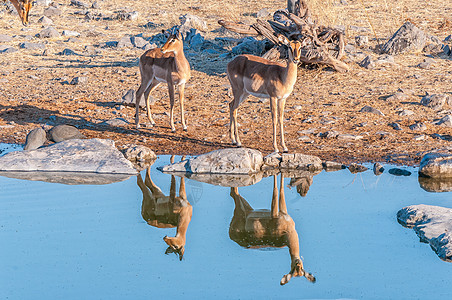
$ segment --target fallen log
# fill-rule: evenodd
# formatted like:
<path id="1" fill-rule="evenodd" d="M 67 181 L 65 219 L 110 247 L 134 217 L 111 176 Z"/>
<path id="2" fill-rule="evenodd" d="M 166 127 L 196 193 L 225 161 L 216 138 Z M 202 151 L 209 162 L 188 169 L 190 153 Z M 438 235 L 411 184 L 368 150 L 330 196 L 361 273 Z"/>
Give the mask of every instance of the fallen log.
<path id="1" fill-rule="evenodd" d="M 306 64 L 321 64 L 330 66 L 339 72 L 345 72 L 349 70 L 348 65 L 340 60 L 344 54 L 345 42 L 344 33 L 336 29 L 323 26 L 318 26 L 315 21 L 312 21 L 310 12 L 304 0 L 288 0 L 288 10 L 279 10 L 274 13 L 272 21 L 257 20 L 255 24 L 249 25 L 223 20 L 219 20 L 218 23 L 225 28 L 236 33 L 253 36 L 263 36 L 276 46 L 274 46 L 262 56 L 267 59 L 274 60 L 287 57 L 287 49 L 281 45 L 278 39 L 278 35 L 284 35 L 290 40 L 299 40 L 303 46 L 301 61 Z"/>

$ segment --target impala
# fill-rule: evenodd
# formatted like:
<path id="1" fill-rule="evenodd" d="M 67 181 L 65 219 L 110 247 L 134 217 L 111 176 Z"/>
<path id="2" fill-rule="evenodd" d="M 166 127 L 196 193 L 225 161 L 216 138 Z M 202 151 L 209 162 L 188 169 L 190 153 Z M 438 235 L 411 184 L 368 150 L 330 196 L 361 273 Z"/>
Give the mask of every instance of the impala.
<path id="1" fill-rule="evenodd" d="M 276 140 L 278 119 L 280 128 L 281 142 L 284 152 L 288 152 L 284 139 L 283 123 L 285 102 L 287 97 L 291 94 L 297 78 L 297 67 L 301 53 L 302 44 L 298 41 L 288 41 L 286 37 L 280 35 L 278 39 L 282 43 L 288 46 L 289 53 L 286 65 L 278 62 L 274 62 L 257 56 L 249 55 L 240 55 L 233 59 L 227 66 L 227 74 L 232 88 L 233 96 L 233 100 L 229 103 L 230 113 L 230 134 L 232 143 L 240 147 L 241 143 L 238 133 L 237 118 L 237 110 L 240 104 L 250 95 L 260 98 L 270 98 L 270 106 L 273 125 L 273 146 L 275 152 L 279 152 Z"/>
<path id="2" fill-rule="evenodd" d="M 145 52 L 140 58 L 139 66 L 141 77 L 141 84 L 136 93 L 136 128 L 140 129 L 139 120 L 139 104 L 144 94 L 148 119 L 153 127 L 155 124 L 150 111 L 149 97 L 150 93 L 162 83 L 167 83 L 168 87 L 170 102 L 170 121 L 171 131 L 175 132 L 174 120 L 173 119 L 175 86 L 178 86 L 181 114 L 181 123 L 185 132 L 187 128 L 184 117 L 184 93 L 185 85 L 190 77 L 190 65 L 184 55 L 183 48 L 183 40 L 179 31 L 171 34 L 162 48 L 151 49 Z"/>
<path id="3" fill-rule="evenodd" d="M 238 192 L 238 188 L 231 187 L 230 195 L 234 199 L 235 205 L 234 214 L 230 224 L 229 234 L 230 238 L 242 246 L 248 248 L 279 247 L 288 246 L 291 259 L 291 268 L 290 272 L 282 277 L 280 284 L 283 285 L 289 282 L 292 277 L 304 276 L 311 282 L 315 283 L 315 277 L 311 274 L 304 270 L 299 251 L 299 238 L 295 228 L 295 224 L 292 218 L 288 215 L 285 201 L 284 188 L 284 178 L 281 173 L 280 190 L 280 195 L 278 200 L 277 176 L 274 174 L 271 210 L 254 210 L 250 205 Z"/>
<path id="4" fill-rule="evenodd" d="M 182 261 L 185 250 L 186 234 L 192 215 L 192 206 L 188 201 L 186 196 L 184 176 L 180 179 L 179 196 L 176 196 L 176 180 L 174 175 L 171 176 L 170 196 L 165 196 L 159 187 L 155 185 L 150 176 L 150 166 L 146 172 L 144 183 L 139 173 L 137 177 L 137 183 L 141 190 L 143 195 L 142 212 L 142 217 L 149 225 L 160 228 L 172 228 L 177 226 L 175 238 L 166 236 L 163 238 L 168 247 L 164 254 L 173 253 L 178 255 Z M 170 162 L 174 163 L 174 157 L 172 157 Z"/>
<path id="5" fill-rule="evenodd" d="M 30 0 L 9 0 L 13 5 L 16 9 L 18 13 L 23 25 L 28 25 L 28 20 L 29 12 L 32 6 L 32 1 Z M 5 2 L 6 2 L 6 0 L 2 0 Z"/>

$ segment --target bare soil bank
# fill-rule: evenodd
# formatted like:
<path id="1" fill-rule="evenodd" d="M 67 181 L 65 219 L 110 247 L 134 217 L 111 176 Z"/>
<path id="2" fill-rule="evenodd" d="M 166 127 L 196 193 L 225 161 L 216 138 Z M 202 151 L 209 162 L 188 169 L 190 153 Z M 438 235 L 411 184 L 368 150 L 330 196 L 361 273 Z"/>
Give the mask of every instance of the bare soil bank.
<path id="1" fill-rule="evenodd" d="M 17 48 L 17 52 L 0 54 L 0 143 L 24 143 L 27 132 L 44 124 L 68 124 L 77 126 L 86 137 L 110 138 L 121 148 L 131 144 L 144 144 L 160 154 L 198 154 L 221 148 L 231 147 L 228 131 L 231 93 L 225 71 L 229 59 L 221 59 L 218 55 L 193 53 L 187 55 L 192 67 L 192 77 L 186 88 L 186 116 L 189 132 L 182 131 L 177 100 L 175 114 L 177 132 L 171 134 L 168 115 L 169 103 L 166 87 L 161 86 L 152 94 L 157 101 L 152 107 L 157 125 L 136 130 L 134 124 L 134 108 L 120 105 L 120 99 L 128 89 L 137 89 L 139 82 L 138 58 L 144 51 L 136 48 L 96 48 L 102 42 L 117 41 L 126 34 L 148 37 L 179 23 L 178 16 L 188 12 L 203 17 L 207 22 L 209 32 L 204 33 L 207 40 L 224 35 L 216 22 L 219 18 L 252 22 L 254 13 L 265 7 L 270 13 L 285 6 L 286 1 L 221 1 L 179 1 L 176 8 L 166 1 L 126 1 L 104 0 L 97 11 L 109 16 L 122 8 L 128 11 L 138 11 L 139 15 L 136 20 L 85 20 L 84 14 L 77 14 L 83 9 L 68 5 L 68 1 L 58 1 L 63 14 L 52 18 L 55 29 L 76 31 L 82 34 L 74 40 L 64 36 L 47 39 L 33 37 L 44 28 L 36 21 L 42 16 L 44 7 L 36 6 L 32 9 L 29 27 L 23 28 L 17 17 L 0 11 L 0 33 L 13 37 L 12 41 L 0 43 Z M 346 25 L 347 41 L 356 49 L 344 59 L 352 70 L 342 75 L 327 68 L 308 69 L 301 66 L 293 94 L 287 100 L 285 116 L 286 141 L 289 151 L 317 155 L 323 159 L 346 163 L 379 161 L 411 165 L 417 164 L 424 153 L 434 151 L 451 152 L 451 128 L 435 125 L 436 121 L 451 113 L 451 107 L 445 106 L 440 112 L 419 104 L 424 94 L 452 94 L 452 60 L 441 57 L 433 57 L 434 63 L 427 69 L 417 67 L 426 57 L 425 53 L 413 53 L 394 56 L 394 63 L 384 63 L 371 70 L 362 67 L 358 64 L 368 55 L 375 58 L 379 56 L 371 49 L 384 42 L 408 17 L 423 30 L 442 40 L 452 32 L 451 20 L 452 8 L 443 1 L 435 0 L 426 4 L 422 1 L 399 1 L 398 6 L 388 7 L 386 1 L 374 1 L 364 8 L 361 1 L 347 1 L 347 5 L 329 3 L 325 8 L 315 1 L 309 1 L 312 12 L 323 22 L 333 25 Z M 272 150 L 272 135 L 269 102 L 250 97 L 239 109 L 240 134 L 244 146 L 257 149 L 268 155 Z M 46 44 L 46 51 L 19 49 L 19 44 L 26 41 Z M 356 35 L 369 35 L 370 44 L 361 48 L 354 44 Z M 121 117 L 130 123 L 120 126 L 108 126 L 100 123 Z M 383 115 L 359 112 L 366 105 L 382 111 Z M 87 83 L 74 85 L 68 84 L 75 77 L 87 77 Z M 408 96 L 403 99 L 387 100 L 399 90 Z M 426 127 L 421 131 L 411 130 L 409 126 L 422 122 Z M 80 55 L 57 55 L 68 48 Z M 148 21 L 163 25 L 155 28 L 145 28 Z M 412 115 L 400 116 L 402 110 L 413 111 Z M 402 130 L 394 130 L 391 123 L 398 123 Z"/>

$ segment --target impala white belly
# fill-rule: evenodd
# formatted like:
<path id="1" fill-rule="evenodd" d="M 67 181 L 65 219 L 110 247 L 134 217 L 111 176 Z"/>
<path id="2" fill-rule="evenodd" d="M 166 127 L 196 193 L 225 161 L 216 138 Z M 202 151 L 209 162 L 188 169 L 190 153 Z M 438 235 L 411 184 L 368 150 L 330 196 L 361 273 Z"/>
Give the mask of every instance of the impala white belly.
<path id="1" fill-rule="evenodd" d="M 243 80 L 244 86 L 244 90 L 249 94 L 256 97 L 261 98 L 269 98 L 269 95 L 264 91 L 263 86 L 264 82 L 260 80 L 258 81 L 250 79 L 245 77 Z"/>

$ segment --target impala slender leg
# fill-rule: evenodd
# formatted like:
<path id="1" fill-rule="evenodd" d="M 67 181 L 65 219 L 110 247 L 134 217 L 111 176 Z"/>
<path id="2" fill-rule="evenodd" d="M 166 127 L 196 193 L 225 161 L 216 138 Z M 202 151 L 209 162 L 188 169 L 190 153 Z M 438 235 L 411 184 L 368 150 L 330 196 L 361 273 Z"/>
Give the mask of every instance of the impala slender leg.
<path id="1" fill-rule="evenodd" d="M 237 146 L 240 147 L 242 146 L 239 136 L 237 120 L 237 116 L 238 108 L 239 107 L 235 108 L 233 112 L 234 128 L 235 133 L 236 141 Z"/>
<path id="2" fill-rule="evenodd" d="M 161 84 L 156 80 L 154 79 L 144 93 L 144 97 L 146 106 L 147 115 L 150 122 L 153 127 L 155 125 L 155 121 L 153 120 L 149 102 L 149 97 L 152 92 L 153 91 Z"/>
<path id="3" fill-rule="evenodd" d="M 159 187 L 155 185 L 155 184 L 152 180 L 150 174 L 150 166 L 146 171 L 145 184 L 150 190 L 153 196 L 157 198 L 160 198 L 165 196 L 164 194 Z"/>
<path id="4" fill-rule="evenodd" d="M 145 90 L 145 86 L 143 83 L 144 83 L 142 80 L 142 84 L 141 84 L 136 93 L 136 101 L 135 106 L 136 104 L 136 110 L 135 119 L 136 129 L 138 129 L 140 128 L 139 121 L 139 114 L 140 104 L 139 106 L 142 97 Z"/>
<path id="5" fill-rule="evenodd" d="M 174 124 L 174 117 L 173 119 L 174 111 L 174 85 L 172 81 L 173 80 L 168 80 L 168 86 L 170 101 L 170 121 L 171 131 L 174 132 L 176 131 Z"/>
<path id="6" fill-rule="evenodd" d="M 230 137 L 232 141 L 232 144 L 237 144 L 237 142 L 235 136 L 235 132 L 233 119 L 234 113 L 234 100 L 229 103 L 230 115 Z"/>
<path id="7" fill-rule="evenodd" d="M 287 214 L 287 209 L 285 200 L 284 187 L 284 177 L 282 172 L 280 175 L 280 190 L 279 197 L 279 209 L 281 213 Z"/>
<path id="8" fill-rule="evenodd" d="M 187 131 L 187 127 L 185 122 L 184 113 L 184 95 L 185 83 L 184 83 L 180 85 L 179 85 L 178 89 L 179 93 L 180 106 L 181 114 L 181 121 L 183 128 L 184 131 Z"/>
<path id="9" fill-rule="evenodd" d="M 277 100 L 275 97 L 271 97 L 270 100 L 270 106 L 272 118 L 273 132 L 273 142 L 274 150 L 275 152 L 279 152 L 279 151 L 276 140 L 277 132 L 277 123 L 278 117 Z"/>
<path id="10" fill-rule="evenodd" d="M 287 154 L 288 150 L 285 144 L 284 135 L 284 128 L 283 124 L 284 118 L 284 111 L 286 99 L 285 98 L 280 100 L 279 101 L 278 106 L 279 122 L 281 138 L 281 144 L 283 148 L 283 152 Z"/>
<path id="11" fill-rule="evenodd" d="M 273 192 L 272 197 L 271 212 L 272 218 L 277 218 L 279 217 L 278 198 L 277 179 L 277 175 L 274 175 L 273 178 Z"/>
<path id="12" fill-rule="evenodd" d="M 185 177 L 181 177 L 180 185 L 179 190 L 179 197 L 180 197 L 185 200 L 187 200 L 186 192 L 185 187 Z"/>

